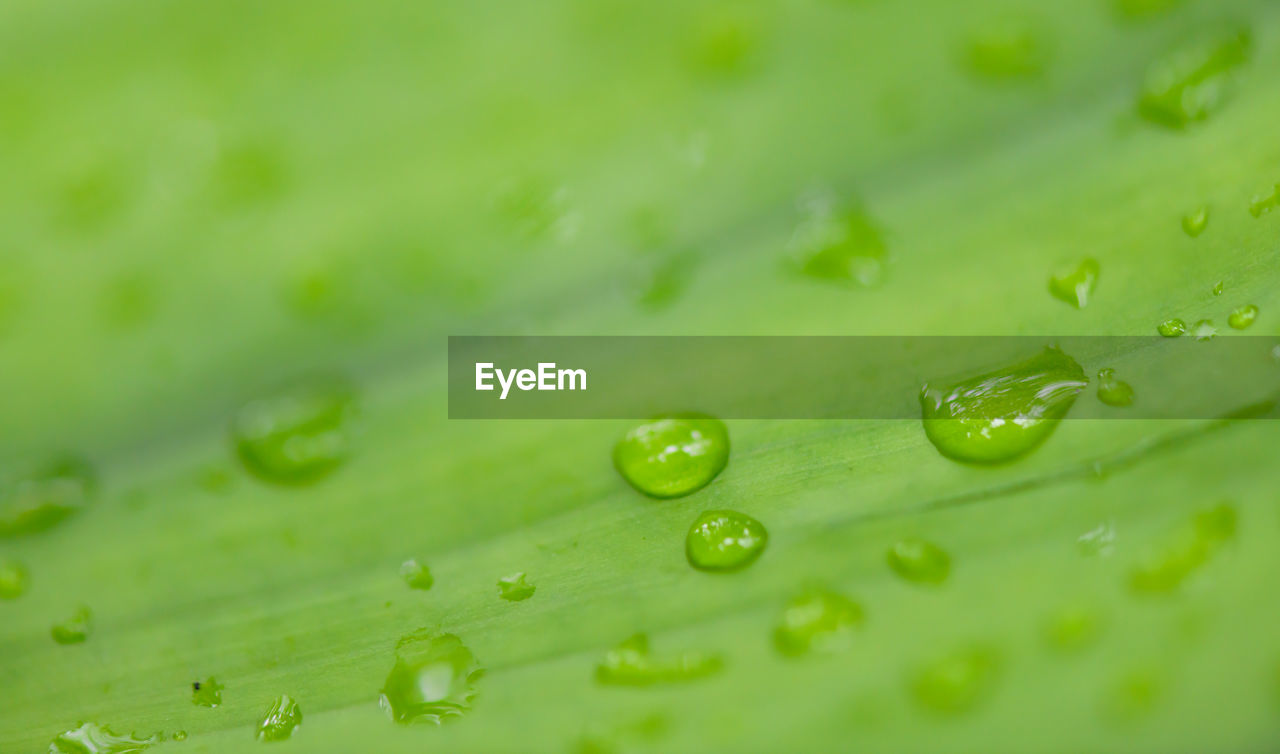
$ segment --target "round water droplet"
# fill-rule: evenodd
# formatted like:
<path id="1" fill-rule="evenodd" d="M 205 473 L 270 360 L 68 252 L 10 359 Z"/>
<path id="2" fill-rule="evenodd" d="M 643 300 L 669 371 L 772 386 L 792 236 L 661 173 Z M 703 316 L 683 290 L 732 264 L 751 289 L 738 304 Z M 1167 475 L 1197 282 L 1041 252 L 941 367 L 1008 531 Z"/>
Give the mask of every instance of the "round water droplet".
<path id="1" fill-rule="evenodd" d="M 1229 314 L 1228 325 L 1234 329 L 1241 330 L 1246 329 L 1252 325 L 1256 319 L 1259 312 L 1258 306 L 1252 305 L 1246 305 L 1237 308 Z"/>
<path id="2" fill-rule="evenodd" d="M 700 514 L 689 530 L 686 541 L 686 553 L 689 563 L 696 569 L 710 571 L 730 571 L 744 568 L 756 560 L 764 550 L 767 542 L 767 532 L 760 522 L 746 515 L 730 510 L 712 510 Z"/>
<path id="3" fill-rule="evenodd" d="M 1217 329 L 1213 324 L 1211 320 L 1203 319 L 1195 323 L 1190 331 L 1197 341 L 1206 341 L 1211 339 L 1217 335 Z"/>
<path id="4" fill-rule="evenodd" d="M 1097 389 L 1097 396 L 1100 402 L 1113 407 L 1126 407 L 1132 405 L 1134 398 L 1134 390 L 1130 384 L 1116 378 L 1114 369 L 1104 368 L 1098 372 L 1099 381 Z"/>
<path id="5" fill-rule="evenodd" d="M 533 596 L 536 590 L 535 585 L 528 583 L 524 572 L 518 572 L 499 579 L 497 583 L 499 590 L 499 596 L 503 599 L 509 601 L 523 601 Z"/>
<path id="6" fill-rule="evenodd" d="M 713 675 L 723 668 L 723 660 L 717 655 L 691 651 L 686 651 L 667 657 L 656 657 L 651 652 L 648 637 L 644 634 L 637 634 L 630 637 L 608 652 L 596 668 L 596 678 L 599 683 L 607 685 L 644 686 L 658 684 L 687 682 Z"/>
<path id="7" fill-rule="evenodd" d="M 379 704 L 392 720 L 402 724 L 422 723 L 437 724 L 460 717 L 468 711 L 476 694 L 474 684 L 484 673 L 472 652 L 454 634 L 429 632 L 424 630 L 404 637 L 397 644 L 395 662 L 383 685 Z"/>
<path id="8" fill-rule="evenodd" d="M 1209 208 L 1206 206 L 1202 206 L 1184 215 L 1182 219 L 1182 227 L 1185 233 L 1192 238 L 1198 237 L 1206 228 L 1209 218 Z"/>
<path id="9" fill-rule="evenodd" d="M 1157 330 L 1160 335 L 1164 337 L 1177 337 L 1187 333 L 1187 328 L 1186 324 L 1182 319 L 1176 318 L 1172 318 L 1162 322 L 1157 326 Z"/>
<path id="10" fill-rule="evenodd" d="M 788 656 L 801 656 L 811 651 L 824 652 L 834 652 L 846 650 L 852 643 L 854 634 L 864 623 L 864 611 L 861 605 L 843 595 L 826 590 L 811 590 L 794 597 L 785 607 L 780 621 L 774 632 L 774 643 L 779 652 Z"/>
<path id="11" fill-rule="evenodd" d="M 50 743 L 49 754 L 136 754 L 160 742 L 161 738 L 159 734 L 146 738 L 139 738 L 135 735 L 125 736 L 115 734 L 106 726 L 102 726 L 92 723 L 85 723 L 76 728 L 59 735 Z"/>
<path id="12" fill-rule="evenodd" d="M 0 564 L 0 599 L 12 600 L 21 596 L 26 590 L 28 579 L 27 571 L 20 563 L 10 560 L 2 560 Z"/>
<path id="13" fill-rule="evenodd" d="M 92 631 L 92 616 L 88 607 L 81 606 L 66 620 L 51 627 L 51 637 L 59 644 L 66 645 L 82 643 L 87 640 Z"/>
<path id="14" fill-rule="evenodd" d="M 959 649 L 935 659 L 918 670 L 911 679 L 911 690 L 916 703 L 929 712 L 950 715 L 960 714 L 971 710 L 989 693 L 995 682 L 1001 665 L 999 653 L 991 647 L 978 645 Z"/>
<path id="15" fill-rule="evenodd" d="M 271 742 L 288 740 L 300 725 L 303 717 L 298 703 L 287 694 L 283 694 L 273 702 L 271 706 L 264 715 L 258 726 L 256 735 L 259 741 Z"/>
<path id="16" fill-rule="evenodd" d="M 172 735 L 172 739 L 175 741 L 185 741 L 188 736 L 187 732 L 183 730 L 176 730 Z"/>
<path id="17" fill-rule="evenodd" d="M 26 535 L 48 529 L 81 510 L 88 504 L 96 487 L 93 471 L 86 461 L 72 457 L 63 457 L 41 464 L 0 474 L 0 538 Z"/>
<path id="18" fill-rule="evenodd" d="M 434 580 L 428 567 L 415 559 L 409 559 L 402 564 L 400 571 L 401 577 L 410 588 L 418 590 L 428 590 L 432 587 Z"/>
<path id="19" fill-rule="evenodd" d="M 945 582 L 949 575 L 951 564 L 950 557 L 943 549 L 932 543 L 918 538 L 905 538 L 895 543 L 887 552 L 887 561 L 892 570 L 901 577 L 914 583 L 936 585 Z"/>
<path id="20" fill-rule="evenodd" d="M 213 677 L 211 676 L 204 681 L 197 681 L 192 684 L 193 690 L 192 700 L 194 705 L 212 708 L 219 706 L 222 701 L 221 691 L 225 688 Z"/>
<path id="21" fill-rule="evenodd" d="M 237 452 L 248 470 L 263 480 L 287 484 L 302 484 L 316 481 L 331 472 L 344 461 L 350 452 L 349 419 L 353 404 L 353 391 L 347 383 L 339 380 L 317 380 L 276 395 L 249 403 L 238 412 L 233 422 L 232 433 Z"/>
<path id="22" fill-rule="evenodd" d="M 656 498 L 673 498 L 690 494 L 704 487 L 725 468 L 729 453 L 729 436 L 724 423 L 714 418 L 699 414 L 684 414 L 655 420 L 632 429 L 615 445 L 613 458 L 616 469 L 638 491 Z"/>
<path id="23" fill-rule="evenodd" d="M 1081 309 L 1087 306 L 1097 285 L 1100 272 L 1100 264 L 1092 258 L 1087 258 L 1074 265 L 1059 270 L 1050 276 L 1049 291 L 1054 297 Z"/>
<path id="24" fill-rule="evenodd" d="M 921 393 L 922 416 L 926 436 L 943 455 L 957 461 L 981 464 L 1008 462 L 1027 454 L 1046 439 L 1072 406 L 1078 394 L 1087 384 L 1083 370 L 1077 362 L 1059 350 L 1047 349 L 1039 355 L 1009 367 L 941 388 L 924 387 Z"/>

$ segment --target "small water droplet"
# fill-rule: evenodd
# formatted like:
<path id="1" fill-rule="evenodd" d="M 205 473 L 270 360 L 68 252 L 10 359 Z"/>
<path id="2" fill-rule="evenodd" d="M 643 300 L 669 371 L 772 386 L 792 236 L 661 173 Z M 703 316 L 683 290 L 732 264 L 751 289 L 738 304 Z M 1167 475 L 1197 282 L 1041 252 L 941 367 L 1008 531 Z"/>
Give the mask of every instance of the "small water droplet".
<path id="1" fill-rule="evenodd" d="M 1197 237 L 1206 229 L 1209 218 L 1209 208 L 1206 206 L 1202 206 L 1184 215 L 1182 219 L 1182 228 L 1187 235 L 1193 238 Z"/>
<path id="2" fill-rule="evenodd" d="M 395 662 L 383 685 L 379 705 L 398 724 L 426 723 L 438 725 L 461 716 L 468 712 L 477 693 L 474 684 L 483 676 L 483 671 L 474 655 L 456 635 L 422 630 L 401 638 L 397 644 Z"/>
<path id="3" fill-rule="evenodd" d="M 223 494 L 230 490 L 234 483 L 234 478 L 231 470 L 220 466 L 207 466 L 200 469 L 195 476 L 196 484 L 202 489 L 213 494 Z"/>
<path id="4" fill-rule="evenodd" d="M 15 471 L 0 477 L 0 538 L 25 535 L 49 529 L 86 506 L 96 488 L 94 473 L 86 461 L 74 457 L 64 457 Z"/>
<path id="5" fill-rule="evenodd" d="M 1097 396 L 1099 401 L 1107 405 L 1115 407 L 1126 407 L 1132 405 L 1134 398 L 1134 390 L 1130 384 L 1116 378 L 1114 369 L 1104 367 L 1098 374 Z"/>
<path id="6" fill-rule="evenodd" d="M 726 425 L 717 419 L 699 414 L 684 414 L 659 419 L 633 428 L 615 446 L 613 456 L 615 468 L 638 491 L 655 498 L 673 498 L 690 494 L 704 487 L 725 468 L 729 453 L 729 439 Z"/>
<path id="7" fill-rule="evenodd" d="M 1255 195 L 1250 202 L 1249 209 L 1250 214 L 1255 218 L 1259 218 L 1272 211 L 1278 206 L 1280 206 L 1280 184 L 1277 184 L 1271 191 Z"/>
<path id="8" fill-rule="evenodd" d="M 1159 674 L 1149 668 L 1140 668 L 1127 671 L 1118 676 L 1113 682 L 1103 698 L 1102 711 L 1104 717 L 1116 723 L 1130 723 L 1149 714 L 1163 693 L 1164 685 Z"/>
<path id="9" fill-rule="evenodd" d="M 263 717 L 258 726 L 256 735 L 258 740 L 266 742 L 272 742 L 288 740 L 300 725 L 303 717 L 298 703 L 287 694 L 283 694 L 274 701 Z"/>
<path id="10" fill-rule="evenodd" d="M 26 590 L 28 579 L 28 573 L 23 565 L 13 560 L 0 560 L 0 599 L 11 600 L 19 598 Z"/>
<path id="11" fill-rule="evenodd" d="M 723 666 L 723 660 L 717 655 L 693 651 L 685 651 L 669 657 L 656 657 L 651 652 L 648 637 L 644 634 L 635 634 L 608 652 L 596 668 L 596 678 L 599 683 L 609 685 L 641 686 L 692 681 L 719 672 Z"/>
<path id="12" fill-rule="evenodd" d="M 92 632 L 92 617 L 90 609 L 86 606 L 81 606 L 67 619 L 60 623 L 54 625 L 51 629 L 51 635 L 55 642 L 64 645 L 83 643 Z"/>
<path id="13" fill-rule="evenodd" d="M 887 552 L 887 561 L 892 570 L 902 578 L 913 583 L 936 585 L 945 582 L 949 575 L 951 564 L 950 556 L 940 547 L 930 542 L 917 538 L 905 538 L 895 543 Z"/>
<path id="14" fill-rule="evenodd" d="M 417 560 L 411 558 L 402 564 L 400 570 L 401 577 L 410 588 L 420 590 L 428 590 L 432 587 L 434 580 L 428 567 Z"/>
<path id="15" fill-rule="evenodd" d="M 353 390 L 344 380 L 328 379 L 301 384 L 281 393 L 249 403 L 236 414 L 232 427 L 232 436 L 239 456 L 249 471 L 265 481 L 286 484 L 303 484 L 316 481 L 330 473 L 346 459 L 350 452 L 349 421 L 353 405 Z"/>
<path id="16" fill-rule="evenodd" d="M 994 685 L 1001 665 L 999 653 L 989 646 L 976 645 L 959 649 L 935 659 L 918 670 L 911 679 L 911 691 L 917 704 L 931 712 L 947 715 L 961 714 L 974 708 L 990 691 Z"/>
<path id="17" fill-rule="evenodd" d="M 1162 322 L 1157 326 L 1157 330 L 1160 335 L 1164 337 L 1179 337 L 1187 332 L 1187 328 L 1186 324 L 1182 319 L 1176 318 L 1172 318 Z"/>
<path id="18" fill-rule="evenodd" d="M 1061 652 L 1073 652 L 1081 650 L 1093 644 L 1097 639 L 1101 631 L 1101 619 L 1096 610 L 1088 606 L 1074 605 L 1059 609 L 1051 614 L 1046 621 L 1044 628 L 1044 639 L 1051 649 Z"/>
<path id="19" fill-rule="evenodd" d="M 1244 305 L 1231 312 L 1228 319 L 1228 325 L 1234 329 L 1241 330 L 1248 329 L 1254 322 L 1259 312 L 1258 306 L 1253 305 Z"/>
<path id="20" fill-rule="evenodd" d="M 1009 367 L 941 388 L 924 387 L 920 396 L 924 429 L 929 440 L 944 456 L 957 461 L 980 464 L 993 464 L 1011 461 L 1028 453 L 1044 441 L 1070 409 L 1079 393 L 1087 384 L 1083 370 L 1077 362 L 1060 350 L 1049 348 L 1037 356 Z"/>
<path id="21" fill-rule="evenodd" d="M 1213 287 L 1211 291 L 1214 296 L 1221 296 L 1224 291 L 1225 287 L 1223 281 L 1219 281 Z"/>
<path id="22" fill-rule="evenodd" d="M 1024 19 L 1005 18 L 993 21 L 970 35 L 965 50 L 965 61 L 969 69 L 978 76 L 992 80 L 1004 80 L 1032 78 L 1042 74 L 1047 66 L 1049 55 L 1049 46 L 1044 34 Z"/>
<path id="23" fill-rule="evenodd" d="M 172 740 L 177 741 L 185 741 L 188 736 L 187 732 L 184 730 L 176 730 L 172 735 Z"/>
<path id="24" fill-rule="evenodd" d="M 86 722 L 78 727 L 61 734 L 54 738 L 49 749 L 49 754 L 136 754 L 160 742 L 160 734 L 141 739 L 136 735 L 124 736 L 113 733 L 109 727 Z"/>
<path id="25" fill-rule="evenodd" d="M 1140 593 L 1167 593 L 1176 590 L 1194 573 L 1207 563 L 1213 554 L 1228 542 L 1234 539 L 1237 525 L 1237 515 L 1234 507 L 1225 503 L 1197 512 L 1189 522 L 1173 533 L 1166 542 L 1149 550 L 1139 561 L 1131 571 L 1129 583 L 1133 590 Z"/>
<path id="26" fill-rule="evenodd" d="M 1053 296 L 1080 309 L 1086 307 L 1096 287 L 1100 271 L 1100 264 L 1092 258 L 1087 258 L 1072 266 L 1065 267 L 1052 274 L 1049 281 L 1049 290 Z"/>
<path id="27" fill-rule="evenodd" d="M 523 601 L 533 596 L 536 589 L 535 585 L 528 583 L 526 579 L 526 573 L 518 572 L 499 579 L 497 583 L 499 590 L 499 596 L 503 599 L 509 601 Z"/>
<path id="28" fill-rule="evenodd" d="M 1221 108 L 1229 97 L 1235 71 L 1247 61 L 1251 46 L 1250 34 L 1242 30 L 1220 31 L 1157 61 L 1148 69 L 1138 98 L 1138 113 L 1149 121 L 1170 128 L 1184 128 L 1193 122 L 1202 121 Z"/>
<path id="29" fill-rule="evenodd" d="M 1116 536 L 1114 525 L 1110 522 L 1103 522 L 1093 529 L 1080 535 L 1077 539 L 1077 546 L 1083 555 L 1105 557 L 1112 554 L 1115 548 L 1114 544 Z"/>
<path id="30" fill-rule="evenodd" d="M 887 259 L 887 248 L 881 231 L 866 210 L 855 201 L 839 202 L 828 196 L 819 196 L 804 203 L 804 216 L 794 232 L 790 243 L 791 255 L 802 274 L 821 280 L 865 287 L 877 286 L 882 280 Z"/>
<path id="31" fill-rule="evenodd" d="M 1211 320 L 1203 319 L 1195 323 L 1190 331 L 1197 341 L 1206 341 L 1211 339 L 1217 335 L 1217 329 L 1213 324 Z"/>
<path id="32" fill-rule="evenodd" d="M 767 542 L 767 531 L 760 522 L 744 514 L 729 510 L 714 510 L 701 513 L 691 526 L 686 539 L 686 553 L 688 561 L 694 568 L 707 571 L 730 571 L 744 568 L 756 560 L 764 550 Z"/>
<path id="33" fill-rule="evenodd" d="M 813 651 L 826 653 L 843 651 L 852 645 L 854 633 L 864 624 L 865 614 L 861 605 L 841 594 L 823 589 L 813 589 L 796 596 L 787 603 L 779 623 L 774 632 L 774 644 L 780 653 L 793 657 L 803 655 Z"/>
<path id="34" fill-rule="evenodd" d="M 225 688 L 211 676 L 202 682 L 198 681 L 193 684 L 193 691 L 192 700 L 194 705 L 212 708 L 219 706 L 222 701 L 221 691 Z"/>

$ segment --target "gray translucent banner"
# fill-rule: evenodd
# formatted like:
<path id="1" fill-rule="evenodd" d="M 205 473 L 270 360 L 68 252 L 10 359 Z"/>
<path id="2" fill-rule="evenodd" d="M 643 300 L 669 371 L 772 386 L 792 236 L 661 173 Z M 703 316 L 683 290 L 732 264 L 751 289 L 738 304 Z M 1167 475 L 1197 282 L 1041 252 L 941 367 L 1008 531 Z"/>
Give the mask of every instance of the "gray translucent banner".
<path id="1" fill-rule="evenodd" d="M 455 336 L 449 338 L 449 418 L 454 419 L 642 419 L 679 412 L 701 412 L 725 419 L 920 419 L 923 391 L 963 401 L 969 394 L 1008 392 L 1009 401 L 1019 401 L 1017 391 L 1064 390 L 1074 396 L 1067 417 L 1091 419 L 1180 419 L 1275 416 L 1275 401 L 1280 392 L 1280 337 L 1228 334 L 1209 339 L 1146 337 L 556 337 Z M 996 401 L 975 401 L 972 410 L 1007 412 L 998 394 Z M 1043 363 L 1052 363 L 1057 374 L 1035 374 Z M 1099 379 L 1102 369 L 1113 369 L 1115 375 Z M 1123 405 L 1127 385 L 1132 401 Z M 1112 405 L 1099 399 L 1099 387 Z"/>

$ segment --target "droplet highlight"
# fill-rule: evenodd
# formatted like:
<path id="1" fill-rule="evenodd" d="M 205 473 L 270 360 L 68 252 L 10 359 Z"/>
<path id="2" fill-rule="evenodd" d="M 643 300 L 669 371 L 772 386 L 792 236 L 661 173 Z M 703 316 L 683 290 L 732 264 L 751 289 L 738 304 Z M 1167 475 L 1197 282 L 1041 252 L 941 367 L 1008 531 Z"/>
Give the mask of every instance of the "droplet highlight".
<path id="1" fill-rule="evenodd" d="M 762 523 L 744 514 L 729 510 L 713 510 L 701 513 L 691 526 L 686 539 L 686 553 L 688 561 L 694 568 L 706 571 L 733 571 L 747 567 L 761 555 L 767 543 L 767 531 Z"/>
<path id="2" fill-rule="evenodd" d="M 688 495 L 706 486 L 726 467 L 729 454 L 729 440 L 727 428 L 720 420 L 701 414 L 684 414 L 658 419 L 633 428 L 615 446 L 613 456 L 615 468 L 638 491 L 655 498 L 673 498 Z"/>
<path id="3" fill-rule="evenodd" d="M 855 634 L 865 623 L 865 612 L 861 604 L 841 594 L 823 589 L 812 589 L 799 594 L 787 603 L 773 635 L 775 648 L 784 656 L 797 657 L 813 652 L 828 653 L 843 651 L 852 645 Z"/>
<path id="4" fill-rule="evenodd" d="M 648 637 L 644 634 L 637 634 L 630 637 L 608 652 L 596 668 L 596 678 L 599 683 L 607 685 L 640 686 L 688 682 L 715 674 L 723 668 L 723 661 L 719 655 L 693 651 L 686 651 L 665 657 L 655 656 L 651 651 Z"/>
<path id="5" fill-rule="evenodd" d="M 305 484 L 319 480 L 337 468 L 350 454 L 349 418 L 353 411 L 354 391 L 345 381 L 328 379 L 298 385 L 290 390 L 246 404 L 235 416 L 232 426 L 232 436 L 237 453 L 248 470 L 263 481 L 282 484 Z"/>
<path id="6" fill-rule="evenodd" d="M 483 676 L 483 670 L 474 655 L 456 635 L 423 630 L 403 637 L 397 642 L 395 662 L 383 685 L 379 701 L 380 706 L 394 722 L 401 724 L 440 724 L 460 717 L 470 710 L 477 693 L 475 684 Z"/>
<path id="7" fill-rule="evenodd" d="M 1197 321 L 1191 329 L 1191 333 L 1197 341 L 1206 341 L 1215 337 L 1218 333 L 1217 329 L 1213 324 L 1211 320 L 1205 319 Z"/>
<path id="8" fill-rule="evenodd" d="M 415 590 L 428 590 L 434 585 L 434 579 L 428 567 L 416 559 L 410 559 L 401 564 L 400 575 L 406 585 Z"/>
<path id="9" fill-rule="evenodd" d="M 1049 282 L 1049 291 L 1054 297 L 1071 305 L 1078 309 L 1082 309 L 1087 306 L 1096 288 L 1100 272 L 1100 264 L 1092 258 L 1087 258 L 1072 266 L 1061 269 L 1051 275 Z"/>
<path id="10" fill-rule="evenodd" d="M 258 740 L 265 742 L 275 742 L 288 740 L 302 723 L 302 712 L 297 702 L 288 695 L 284 694 L 274 701 L 261 720 L 258 726 L 256 736 Z"/>
<path id="11" fill-rule="evenodd" d="M 1160 323 L 1157 327 L 1157 331 L 1161 336 L 1170 338 L 1184 335 L 1187 331 L 1187 325 L 1182 319 L 1176 318 L 1171 318 Z"/>
<path id="12" fill-rule="evenodd" d="M 160 742 L 159 734 L 140 739 L 136 734 L 127 736 L 114 734 L 108 726 L 101 726 L 94 723 L 84 723 L 78 727 L 61 734 L 54 738 L 50 745 L 49 754 L 137 754 Z"/>
<path id="13" fill-rule="evenodd" d="M 1249 328 L 1255 321 L 1259 312 L 1258 306 L 1253 305 L 1244 305 L 1232 311 L 1228 319 L 1229 326 L 1237 330 L 1243 330 Z"/>

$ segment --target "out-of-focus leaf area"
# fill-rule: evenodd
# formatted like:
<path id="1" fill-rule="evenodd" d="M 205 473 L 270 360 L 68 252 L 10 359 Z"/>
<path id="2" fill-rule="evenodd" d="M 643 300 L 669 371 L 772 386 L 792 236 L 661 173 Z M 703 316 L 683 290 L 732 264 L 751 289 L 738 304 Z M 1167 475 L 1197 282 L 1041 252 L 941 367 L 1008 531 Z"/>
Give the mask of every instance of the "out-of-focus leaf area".
<path id="1" fill-rule="evenodd" d="M 1273 405 L 1238 407 L 1254 419 L 1124 421 L 1124 411 L 1157 376 L 1096 372 L 1113 364 L 1055 365 L 1119 419 L 1072 422 L 1069 403 L 1047 406 L 1033 428 L 875 421 L 461 421 L 446 418 L 446 335 L 1160 335 L 1201 339 L 1280 335 L 1280 6 L 1266 0 L 727 0 L 447 2 L 8 0 L 0 8 L 0 751 L 7 752 L 648 752 L 1265 752 L 1280 742 L 1280 430 Z M 937 416 L 957 418 L 960 391 L 939 398 Z"/>

